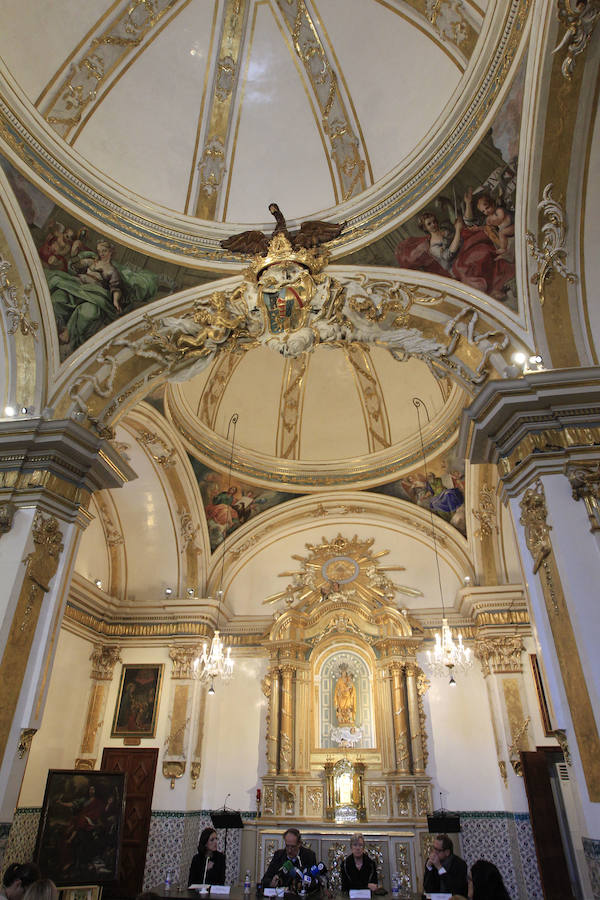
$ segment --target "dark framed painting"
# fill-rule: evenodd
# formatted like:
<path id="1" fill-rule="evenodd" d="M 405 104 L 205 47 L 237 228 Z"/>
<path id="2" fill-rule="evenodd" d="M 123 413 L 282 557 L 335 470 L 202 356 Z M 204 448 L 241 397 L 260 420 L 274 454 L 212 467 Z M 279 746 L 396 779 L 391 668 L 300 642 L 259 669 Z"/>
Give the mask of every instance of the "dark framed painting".
<path id="1" fill-rule="evenodd" d="M 118 697 L 112 726 L 111 737 L 123 737 L 154 738 L 156 730 L 156 721 L 162 684 L 163 664 L 149 664 L 129 665 L 122 665 L 121 678 Z"/>
<path id="2" fill-rule="evenodd" d="M 49 770 L 35 848 L 35 860 L 45 875 L 61 886 L 99 884 L 117 880 L 125 798 L 125 774 L 78 770 Z"/>

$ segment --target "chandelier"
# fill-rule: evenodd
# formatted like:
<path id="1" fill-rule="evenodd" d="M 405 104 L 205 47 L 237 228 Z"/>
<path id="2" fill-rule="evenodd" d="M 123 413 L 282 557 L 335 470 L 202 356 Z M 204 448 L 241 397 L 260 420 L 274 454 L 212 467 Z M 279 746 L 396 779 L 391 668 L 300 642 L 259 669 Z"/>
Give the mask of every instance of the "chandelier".
<path id="1" fill-rule="evenodd" d="M 210 682 L 209 695 L 214 695 L 215 691 L 214 686 L 215 679 L 219 678 L 224 684 L 233 677 L 234 661 L 231 657 L 231 648 L 226 646 L 221 637 L 219 629 L 219 622 L 221 607 L 224 599 L 223 580 L 226 550 L 226 539 L 224 535 L 222 546 L 220 585 L 216 593 L 217 609 L 216 627 L 209 648 L 206 642 L 202 645 L 202 653 L 193 661 L 194 675 L 199 681 L 206 683 Z M 228 492 L 231 487 L 231 479 L 235 441 L 236 426 L 239 418 L 238 414 L 234 413 L 229 422 L 227 432 L 228 441 L 231 427 L 233 426 L 233 434 L 228 473 Z"/>
<path id="2" fill-rule="evenodd" d="M 430 505 L 429 510 L 435 557 L 442 614 L 442 631 L 436 633 L 434 650 L 427 652 L 428 664 L 433 677 L 442 677 L 449 676 L 449 686 L 456 686 L 454 675 L 455 670 L 464 672 L 472 665 L 471 650 L 463 645 L 462 635 L 458 633 L 456 643 L 446 617 L 435 528 L 433 518 L 433 512 Z M 417 411 L 421 451 L 424 469 L 426 472 L 426 464 L 419 408 L 424 407 L 429 422 L 429 415 L 424 402 L 415 396 L 412 401 Z"/>

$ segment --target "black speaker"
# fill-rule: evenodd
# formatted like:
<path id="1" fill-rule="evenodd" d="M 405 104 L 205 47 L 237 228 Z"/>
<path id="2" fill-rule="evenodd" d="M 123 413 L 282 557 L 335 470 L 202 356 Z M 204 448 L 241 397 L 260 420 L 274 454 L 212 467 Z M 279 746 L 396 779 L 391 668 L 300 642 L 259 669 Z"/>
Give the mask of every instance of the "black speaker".
<path id="1" fill-rule="evenodd" d="M 427 816 L 429 833 L 460 833 L 460 815 L 448 812 L 439 812 Z"/>

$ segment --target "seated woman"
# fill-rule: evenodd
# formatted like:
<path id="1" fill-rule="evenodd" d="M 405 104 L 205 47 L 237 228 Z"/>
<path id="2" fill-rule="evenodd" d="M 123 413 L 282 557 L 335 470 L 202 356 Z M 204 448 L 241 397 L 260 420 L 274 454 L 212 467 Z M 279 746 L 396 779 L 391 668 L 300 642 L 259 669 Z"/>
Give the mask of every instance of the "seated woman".
<path id="1" fill-rule="evenodd" d="M 207 827 L 201 833 L 198 846 L 198 853 L 192 858 L 188 881 L 188 885 L 195 884 L 225 885 L 225 855 L 217 850 L 217 834 L 213 828 Z"/>
<path id="2" fill-rule="evenodd" d="M 342 890 L 346 892 L 356 889 L 365 889 L 376 890 L 378 886 L 377 868 L 374 862 L 364 851 L 365 844 L 363 835 L 359 833 L 353 836 L 350 842 L 351 854 L 344 859 L 341 868 L 341 882 Z"/>
<path id="3" fill-rule="evenodd" d="M 469 881 L 469 889 L 468 896 L 474 900 L 511 900 L 510 896 L 504 885 L 501 873 L 494 864 L 486 860 L 480 859 L 475 862 L 471 869 Z"/>

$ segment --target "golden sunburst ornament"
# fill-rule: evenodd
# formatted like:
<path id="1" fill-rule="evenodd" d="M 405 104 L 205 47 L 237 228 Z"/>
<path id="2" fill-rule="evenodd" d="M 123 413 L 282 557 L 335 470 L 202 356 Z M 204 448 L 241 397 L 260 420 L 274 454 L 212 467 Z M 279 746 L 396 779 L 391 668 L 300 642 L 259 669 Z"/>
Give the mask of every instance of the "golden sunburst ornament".
<path id="1" fill-rule="evenodd" d="M 389 550 L 373 551 L 374 538 L 360 539 L 356 535 L 350 540 L 339 534 L 331 542 L 323 537 L 320 544 L 305 544 L 309 555 L 303 556 L 294 554 L 292 558 L 300 562 L 299 570 L 282 572 L 279 576 L 293 579 L 284 590 L 265 599 L 262 603 L 271 604 L 283 599 L 290 608 L 310 610 L 313 606 L 328 600 L 340 602 L 353 595 L 366 602 L 373 608 L 389 605 L 398 593 L 411 597 L 423 596 L 421 591 L 402 585 L 395 584 L 385 573 L 393 571 L 405 571 L 405 566 L 381 566 L 379 559 L 388 554 Z"/>

